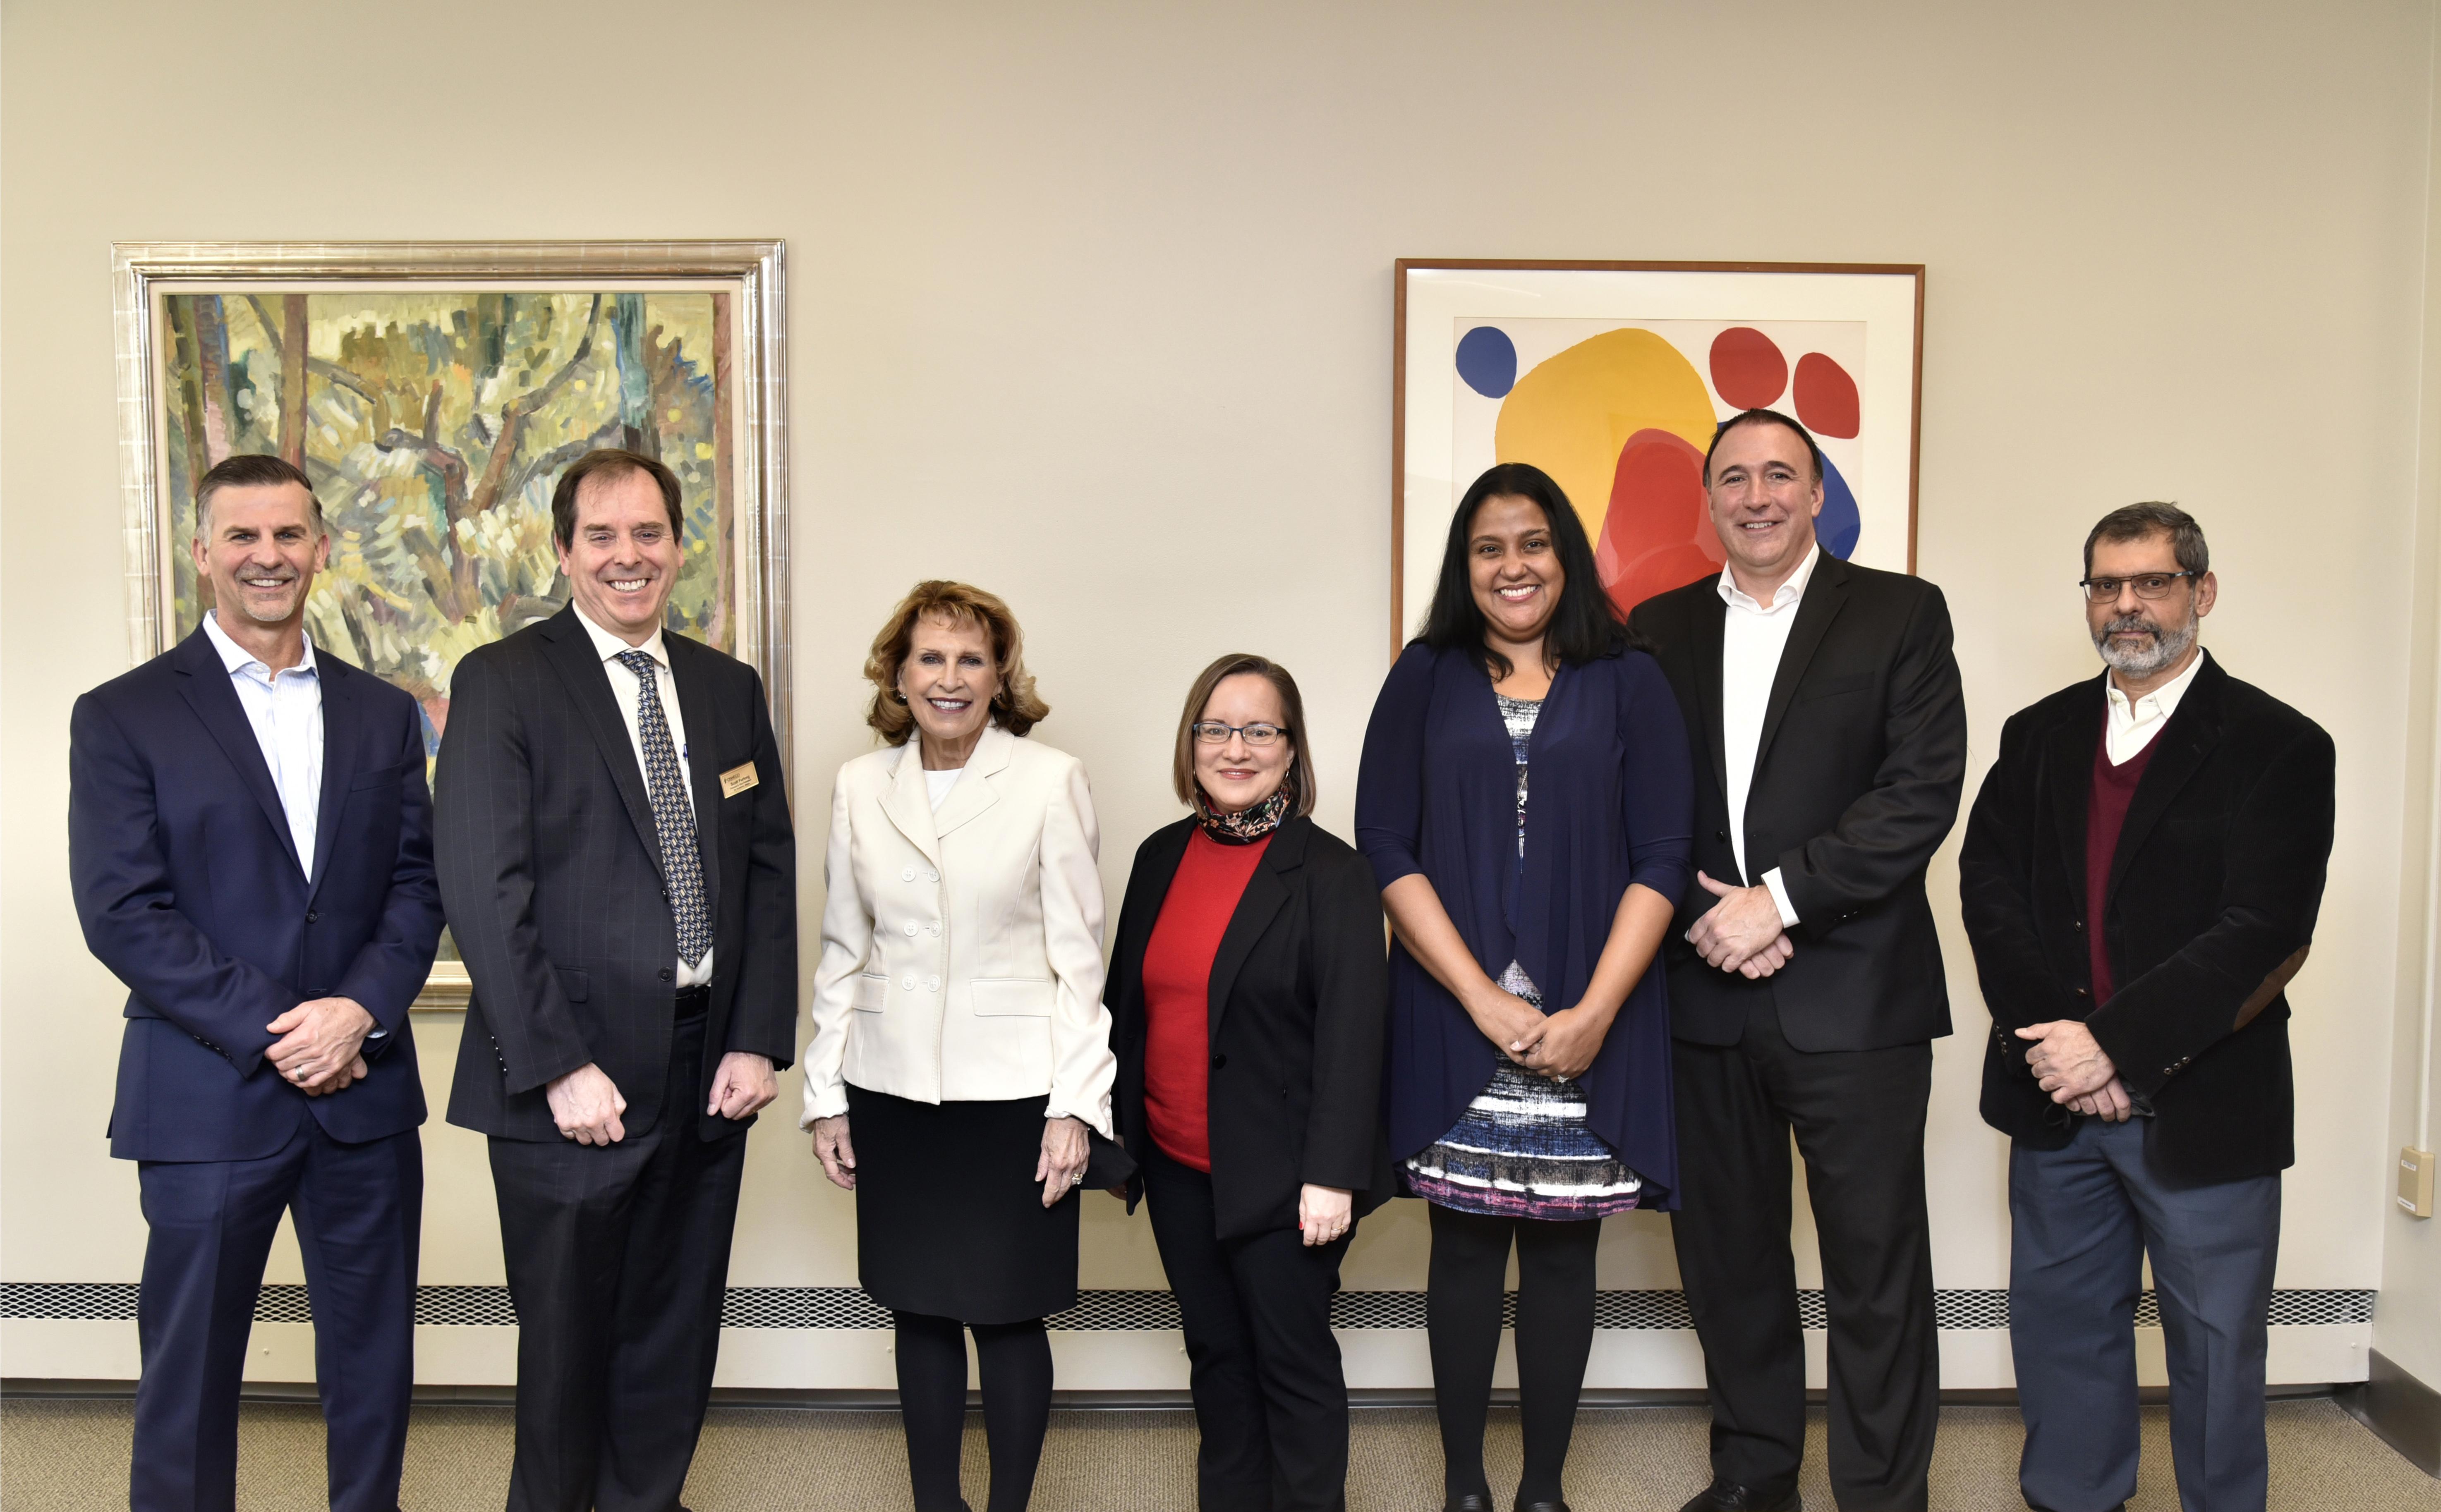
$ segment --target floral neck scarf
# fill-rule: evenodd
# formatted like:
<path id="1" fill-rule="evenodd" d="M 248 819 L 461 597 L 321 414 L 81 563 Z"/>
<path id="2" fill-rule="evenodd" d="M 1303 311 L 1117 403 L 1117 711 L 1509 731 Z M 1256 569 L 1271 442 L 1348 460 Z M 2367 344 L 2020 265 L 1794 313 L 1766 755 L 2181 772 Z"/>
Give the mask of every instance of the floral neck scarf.
<path id="1" fill-rule="evenodd" d="M 1213 808 L 1199 783 L 1192 793 L 1195 817 L 1204 834 L 1224 846 L 1253 844 L 1269 837 L 1289 815 L 1294 797 L 1293 781 L 1284 781 L 1270 798 L 1237 813 L 1221 814 Z"/>

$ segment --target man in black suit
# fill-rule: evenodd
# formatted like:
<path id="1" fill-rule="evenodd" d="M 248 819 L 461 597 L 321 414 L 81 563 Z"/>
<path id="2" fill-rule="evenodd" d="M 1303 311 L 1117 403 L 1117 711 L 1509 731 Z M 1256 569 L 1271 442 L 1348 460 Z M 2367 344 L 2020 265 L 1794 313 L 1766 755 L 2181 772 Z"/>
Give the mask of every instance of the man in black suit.
<path id="1" fill-rule="evenodd" d="M 2196 641 L 2217 593 L 2200 527 L 2175 505 L 2145 502 L 2106 514 L 2085 544 L 2087 626 L 2108 669 L 2012 716 L 1969 822 L 1960 866 L 1964 919 L 1993 1021 L 1980 1101 L 1985 1120 L 2011 1137 L 2012 1345 L 2026 1435 L 2019 1478 L 2028 1503 L 2046 1512 L 2089 1512 L 2121 1504 L 2135 1491 L 2140 1440 L 2132 1318 L 2149 1252 L 2168 1354 L 2172 1447 L 2182 1504 L 2217 1511 L 2265 1507 L 2268 1485 L 2264 1389 L 2283 1170 L 2293 1162 L 2293 1095 L 2284 988 L 2305 960 L 2334 832 L 2335 747 L 2308 718 L 2225 672 Z"/>
<path id="2" fill-rule="evenodd" d="M 1924 883 L 1928 861 L 1955 821 L 1967 744 L 1962 699 L 1944 596 L 1922 579 L 1855 567 L 1819 549 L 1813 524 L 1822 501 L 1820 456 L 1810 435 L 1786 415 L 1749 409 L 1719 426 L 1704 470 L 1711 519 L 1728 558 L 1725 571 L 1639 604 L 1629 624 L 1654 645 L 1686 714 L 1696 773 L 1698 877 L 1668 948 L 1684 1204 L 1673 1226 L 1684 1289 L 1706 1356 L 1714 1483 L 1685 1504 L 1688 1512 L 1796 1508 L 1805 1425 L 1803 1341 L 1790 1238 L 1790 1132 L 1803 1156 L 1822 1254 L 1829 1329 L 1830 1477 L 1842 1508 L 1923 1509 L 1938 1413 L 1938 1357 L 1923 1158 L 1933 1038 L 1950 1032 L 1942 959 Z"/>
<path id="3" fill-rule="evenodd" d="M 70 722 L 70 869 L 78 913 L 91 952 L 130 988 L 110 1132 L 112 1155 L 136 1161 L 146 1224 L 130 1504 L 137 1512 L 231 1507 L 235 1491 L 239 1393 L 258 1288 L 283 1212 L 293 1212 L 314 1313 L 316 1376 L 328 1429 L 328 1491 L 334 1512 L 395 1512 L 413 1377 L 413 1310 L 423 1185 L 419 1127 L 426 1114 L 407 1013 L 434 961 L 440 930 L 422 718 L 413 697 L 317 647 L 304 630 L 308 598 L 331 544 L 307 475 L 280 457 L 238 455 L 212 467 L 200 481 L 193 565 L 214 608 L 183 642 L 78 699 Z"/>
<path id="4" fill-rule="evenodd" d="M 775 1094 L 775 1070 L 791 1059 L 796 1004 L 794 850 L 781 763 L 759 677 L 743 663 L 661 627 L 682 563 L 680 485 L 656 459 L 606 449 L 570 465 L 553 494 L 553 533 L 573 603 L 558 616 L 472 653 L 458 664 L 435 782 L 441 892 L 474 985 L 447 1117 L 488 1136 L 510 1287 L 520 1323 L 512 1512 L 668 1512 L 677 1507 L 710 1392 L 748 1123 Z"/>

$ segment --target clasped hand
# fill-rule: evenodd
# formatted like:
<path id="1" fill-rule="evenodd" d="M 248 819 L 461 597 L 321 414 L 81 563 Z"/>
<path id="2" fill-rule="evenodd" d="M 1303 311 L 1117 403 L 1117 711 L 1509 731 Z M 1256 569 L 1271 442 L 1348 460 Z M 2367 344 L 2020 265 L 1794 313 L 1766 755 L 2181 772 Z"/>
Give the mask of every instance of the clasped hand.
<path id="1" fill-rule="evenodd" d="M 1778 905 L 1767 886 L 1739 887 L 1718 882 L 1699 870 L 1696 881 L 1720 901 L 1697 920 L 1684 936 L 1710 966 L 1755 980 L 1772 975 L 1793 956 L 1794 946 L 1787 937 Z"/>
<path id="2" fill-rule="evenodd" d="M 2119 1079 L 2113 1063 L 2083 1022 L 2070 1018 L 2028 1026 L 2015 1031 L 2018 1038 L 2034 1041 L 2025 1050 L 2028 1066 L 2043 1090 L 2073 1111 L 2115 1123 L 2133 1117 L 2133 1101 Z"/>
<path id="3" fill-rule="evenodd" d="M 376 1022 L 371 1014 L 353 999 L 331 997 L 302 1001 L 267 1023 L 266 1031 L 281 1036 L 263 1053 L 281 1078 L 313 1097 L 339 1091 L 369 1073 L 360 1049 Z"/>
<path id="4" fill-rule="evenodd" d="M 1467 1007 L 1481 1032 L 1511 1061 L 1545 1077 L 1571 1080 L 1585 1073 L 1602 1046 L 1609 1023 L 1581 1005 L 1546 1015 L 1517 996 L 1493 986 Z"/>

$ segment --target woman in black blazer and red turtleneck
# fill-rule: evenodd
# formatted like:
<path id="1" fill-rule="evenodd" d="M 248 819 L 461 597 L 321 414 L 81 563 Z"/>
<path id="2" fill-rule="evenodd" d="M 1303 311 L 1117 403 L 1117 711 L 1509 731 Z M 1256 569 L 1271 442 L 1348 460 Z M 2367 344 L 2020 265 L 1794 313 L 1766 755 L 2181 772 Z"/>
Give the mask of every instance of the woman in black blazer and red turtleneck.
<path id="1" fill-rule="evenodd" d="M 1388 982 L 1379 893 L 1365 859 L 1309 819 L 1314 788 L 1299 693 L 1287 671 L 1257 656 L 1225 656 L 1200 675 L 1182 712 L 1173 779 L 1195 815 L 1155 833 L 1138 849 L 1120 918 L 1110 980 L 1119 1133 L 1141 1168 L 1129 1197 L 1143 1196 L 1182 1317 L 1200 1431 L 1200 1504 L 1207 1512 L 1324 1512 L 1343 1505 L 1349 1422 L 1341 1359 L 1327 1316 L 1355 1221 L 1394 1190 L 1378 1108 Z"/>

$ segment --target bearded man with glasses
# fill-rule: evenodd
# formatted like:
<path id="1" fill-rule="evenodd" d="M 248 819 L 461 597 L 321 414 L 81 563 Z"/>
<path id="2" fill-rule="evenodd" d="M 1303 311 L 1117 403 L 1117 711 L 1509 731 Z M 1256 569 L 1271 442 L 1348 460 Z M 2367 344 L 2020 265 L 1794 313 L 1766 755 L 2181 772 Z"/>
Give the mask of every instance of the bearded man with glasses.
<path id="1" fill-rule="evenodd" d="M 2285 988 L 2305 960 L 2323 888 L 2334 821 L 2335 747 L 2315 722 L 2224 671 L 2196 641 L 2218 591 L 2200 526 L 2174 504 L 2142 503 L 2109 513 L 2088 535 L 2083 589 L 2088 632 L 2107 669 L 2014 715 L 1973 808 L 1960 861 L 1963 916 L 1993 1021 L 1980 1100 L 1985 1120 L 2011 1137 L 2012 1344 L 2026 1434 L 2019 1481 L 2029 1505 L 2046 1512 L 2088 1512 L 2122 1505 L 2136 1488 L 2140 1432 L 2132 1320 L 2149 1253 L 2168 1355 L 2172 1449 L 2182 1504 L 2220 1511 L 2266 1506 L 2265 1390 L 2269 1306 L 2278 1243 L 2282 1171 L 2293 1162 L 2293 1097 Z"/>

